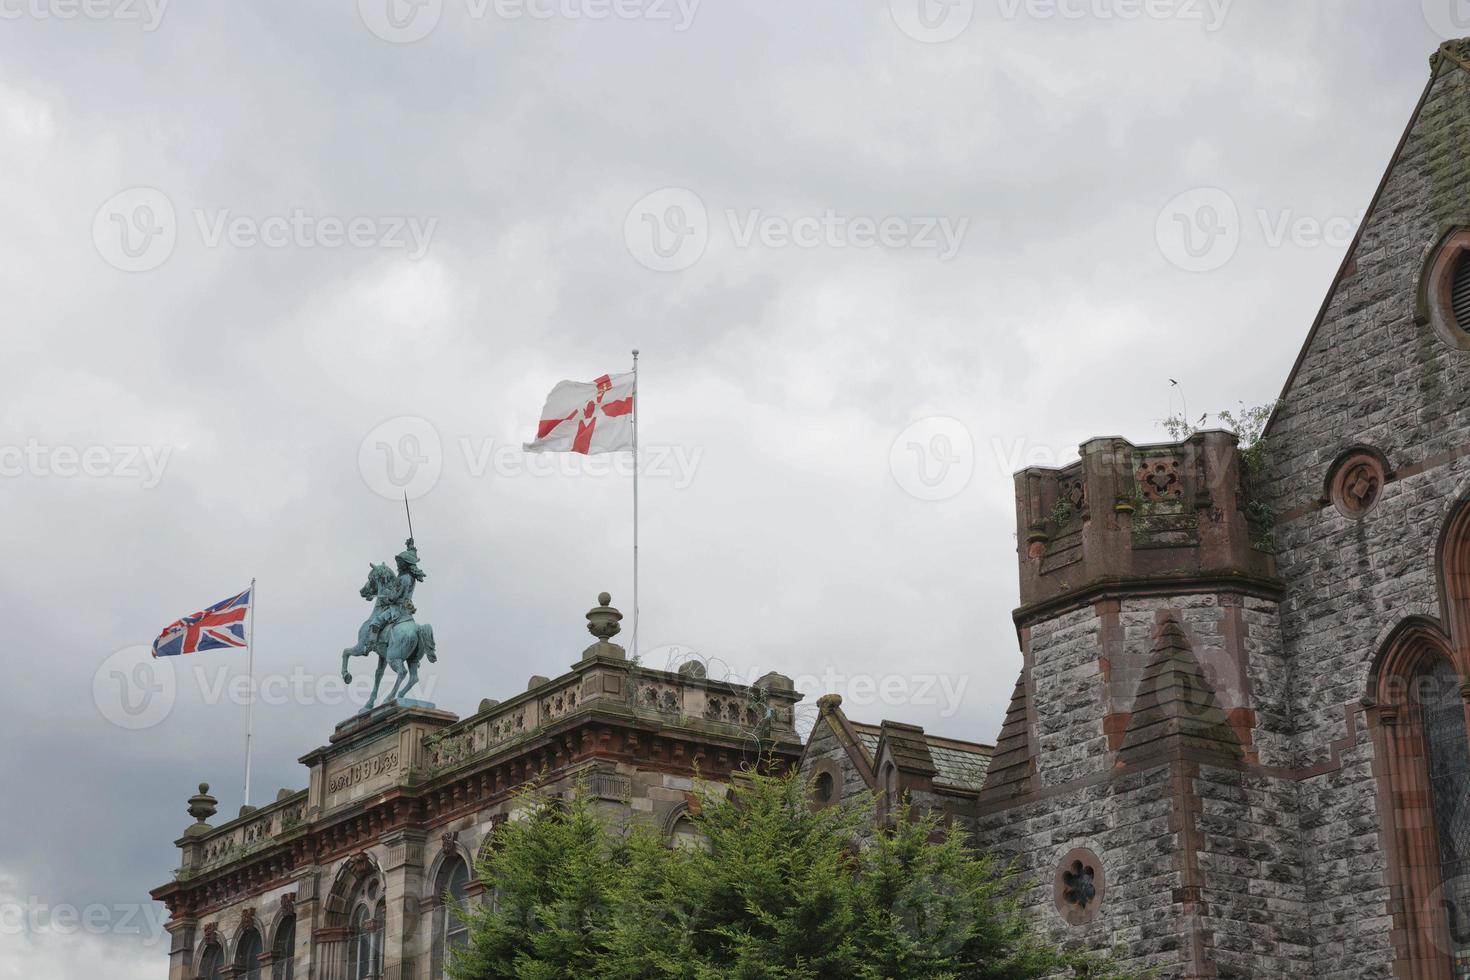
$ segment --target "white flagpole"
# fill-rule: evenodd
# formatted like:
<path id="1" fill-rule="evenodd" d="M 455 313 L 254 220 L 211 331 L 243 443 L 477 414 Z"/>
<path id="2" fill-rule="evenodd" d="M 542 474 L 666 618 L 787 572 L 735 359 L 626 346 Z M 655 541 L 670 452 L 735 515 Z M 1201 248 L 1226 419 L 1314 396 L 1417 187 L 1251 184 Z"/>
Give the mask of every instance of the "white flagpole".
<path id="1" fill-rule="evenodd" d="M 256 580 L 252 578 L 250 589 L 250 603 L 249 626 L 247 634 L 247 668 L 250 678 L 249 700 L 247 704 L 247 722 L 245 776 L 243 799 L 244 806 L 250 806 L 250 795 L 252 748 L 254 692 L 253 657 L 254 648 L 253 631 L 256 614 Z"/>
<path id="2" fill-rule="evenodd" d="M 638 521 L 639 515 L 638 496 L 639 468 L 638 445 L 638 417 L 640 413 L 640 394 L 638 388 L 638 349 L 633 349 L 633 410 L 632 414 L 633 434 L 633 621 L 632 637 L 633 657 L 636 661 L 639 654 L 638 636 L 639 620 L 638 558 Z"/>

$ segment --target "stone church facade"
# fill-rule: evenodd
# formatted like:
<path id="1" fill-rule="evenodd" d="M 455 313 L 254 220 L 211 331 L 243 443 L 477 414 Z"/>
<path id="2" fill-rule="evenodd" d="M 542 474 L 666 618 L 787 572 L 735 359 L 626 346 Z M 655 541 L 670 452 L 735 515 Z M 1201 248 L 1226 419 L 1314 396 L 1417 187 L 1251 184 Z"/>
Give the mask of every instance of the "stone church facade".
<path id="1" fill-rule="evenodd" d="M 1233 433 L 1209 430 L 1163 445 L 1100 437 L 1083 444 L 1076 464 L 1016 474 L 1020 606 L 1014 614 L 1023 660 L 1006 719 L 986 760 L 979 790 L 939 780 L 923 734 L 883 725 L 884 761 L 871 758 L 878 744 L 827 698 L 801 767 L 814 778 L 826 772 L 840 799 L 877 799 L 880 820 L 898 792 L 973 827 L 979 844 L 1015 858 L 1031 885 L 1025 908 L 1059 943 L 1118 949 L 1128 962 L 1166 978 L 1326 977 L 1446 980 L 1470 973 L 1470 354 L 1470 40 L 1445 44 L 1431 59 L 1430 80 L 1269 419 L 1263 450 L 1242 452 Z"/>
<path id="2" fill-rule="evenodd" d="M 672 673 L 638 668 L 604 637 L 567 673 L 463 720 L 431 708 L 384 708 L 341 725 L 329 744 L 307 754 L 309 788 L 216 827 L 207 789 L 193 799 L 177 878 L 152 894 L 170 907 L 171 977 L 438 978 L 455 929 L 438 896 L 476 896 L 472 860 L 496 824 L 512 815 L 515 789 L 543 770 L 553 792 L 584 786 L 616 813 L 636 810 L 678 836 L 697 770 L 715 784 L 732 780 L 763 738 L 811 780 L 813 805 L 873 805 L 880 827 L 907 801 L 970 828 L 979 844 L 1013 858 L 1030 884 L 1023 907 L 1056 942 L 1113 950 L 1161 978 L 1317 977 L 1446 980 L 1470 975 L 1470 40 L 1445 44 L 1431 59 L 1430 79 L 1267 424 L 1263 450 L 1243 450 L 1232 433 L 1205 430 L 1168 444 L 1094 438 L 1070 466 L 1015 475 L 1020 602 L 1015 614 L 1022 664 L 994 747 L 944 738 L 895 721 L 852 721 L 829 694 L 804 746 L 792 725 L 798 693 L 777 673 L 749 687 L 706 679 L 696 664 Z"/>

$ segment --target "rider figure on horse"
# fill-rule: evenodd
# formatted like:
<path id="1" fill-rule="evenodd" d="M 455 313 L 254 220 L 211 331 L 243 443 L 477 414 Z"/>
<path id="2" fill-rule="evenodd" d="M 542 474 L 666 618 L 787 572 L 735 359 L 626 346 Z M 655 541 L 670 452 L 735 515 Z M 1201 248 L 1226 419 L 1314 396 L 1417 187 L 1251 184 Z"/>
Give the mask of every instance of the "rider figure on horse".
<path id="1" fill-rule="evenodd" d="M 369 638 L 368 649 L 377 648 L 380 634 L 386 629 L 399 622 L 412 617 L 416 611 L 412 598 L 416 584 L 423 581 L 427 575 L 418 567 L 418 557 L 413 538 L 409 538 L 403 551 L 396 556 L 397 573 L 393 580 L 379 587 L 377 591 L 375 607 L 368 620 Z M 366 599 L 372 600 L 374 596 L 366 586 L 360 593 Z"/>

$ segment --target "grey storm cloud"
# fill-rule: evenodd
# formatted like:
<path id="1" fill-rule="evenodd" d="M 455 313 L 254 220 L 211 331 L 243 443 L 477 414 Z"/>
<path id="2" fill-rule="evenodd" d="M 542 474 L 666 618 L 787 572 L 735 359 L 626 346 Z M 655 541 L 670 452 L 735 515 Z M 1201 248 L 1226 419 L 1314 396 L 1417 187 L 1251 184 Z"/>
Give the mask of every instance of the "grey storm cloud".
<path id="1" fill-rule="evenodd" d="M 298 763 L 362 697 L 331 688 L 337 656 L 361 623 L 363 562 L 386 560 L 406 535 L 395 487 L 410 480 L 425 581 L 416 599 L 440 639 L 432 699 L 461 714 L 566 669 L 587 642 L 582 615 L 603 588 L 629 611 L 631 496 L 626 472 L 534 463 L 518 454 L 553 383 L 627 369 L 631 347 L 642 349 L 642 439 L 664 464 L 642 480 L 641 649 L 660 665 L 696 653 L 747 679 L 774 668 L 798 679 L 809 699 L 837 689 L 855 718 L 908 720 L 952 737 L 993 740 L 1018 670 L 1012 471 L 1067 461 L 1089 435 L 1162 438 L 1159 419 L 1274 398 L 1425 79 L 1427 56 L 1454 25 L 1450 6 L 1305 0 L 1030 0 L 746 2 L 677 0 L 350 0 L 201 5 L 138 0 L 0 0 L 0 491 L 6 530 L 0 813 L 0 977 L 163 976 L 167 949 L 147 890 L 169 878 L 188 796 L 207 779 L 230 815 L 242 802 L 244 661 L 206 653 L 146 678 L 134 671 L 160 626 L 258 582 L 256 801 L 304 781 Z"/>

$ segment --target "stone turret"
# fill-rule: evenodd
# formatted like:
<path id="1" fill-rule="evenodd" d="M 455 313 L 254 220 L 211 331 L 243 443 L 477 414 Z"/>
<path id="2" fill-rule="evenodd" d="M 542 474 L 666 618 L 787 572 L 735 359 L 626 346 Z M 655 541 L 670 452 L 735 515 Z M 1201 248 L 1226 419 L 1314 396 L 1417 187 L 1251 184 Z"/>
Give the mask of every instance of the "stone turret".
<path id="1" fill-rule="evenodd" d="M 1243 480 L 1236 436 L 1219 430 L 1198 433 L 1178 443 L 1137 445 L 1118 437 L 1096 438 L 1080 446 L 1081 459 L 1063 469 L 1030 468 L 1015 476 L 1022 615 L 1053 603 L 1081 599 L 1104 590 L 1130 589 L 1203 579 L 1272 582 L 1276 575 L 1269 547 L 1269 518 L 1252 521 L 1253 507 Z"/>
<path id="2" fill-rule="evenodd" d="M 1211 430 L 1171 443 L 1138 445 L 1114 436 L 1082 444 L 1078 461 L 1064 468 L 1032 468 L 1015 475 L 1020 605 L 1014 613 L 1023 664 L 978 804 L 981 841 L 1014 855 L 1039 887 L 1030 892 L 1039 919 L 1052 925 L 1056 940 L 1106 947 L 1120 934 L 1132 934 L 1132 954 L 1171 977 L 1214 977 L 1223 921 L 1245 917 L 1255 900 L 1237 877 L 1204 873 L 1269 848 L 1271 831 L 1221 815 L 1271 807 L 1282 789 L 1269 774 L 1290 762 L 1288 713 L 1270 510 L 1253 499 L 1235 435 Z M 1298 876 L 1294 855 L 1281 855 L 1279 874 Z"/>

